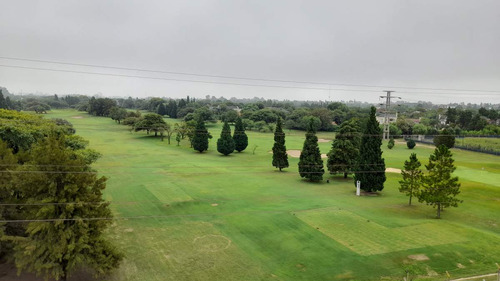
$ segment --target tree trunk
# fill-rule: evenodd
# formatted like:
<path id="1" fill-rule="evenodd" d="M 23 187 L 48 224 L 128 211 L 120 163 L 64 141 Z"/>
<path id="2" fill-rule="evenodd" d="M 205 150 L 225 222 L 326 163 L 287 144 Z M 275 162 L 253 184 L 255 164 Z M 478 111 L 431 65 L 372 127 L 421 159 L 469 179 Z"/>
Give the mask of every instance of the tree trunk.
<path id="1" fill-rule="evenodd" d="M 412 195 L 410 195 L 409 200 L 409 206 L 411 206 Z"/>
<path id="2" fill-rule="evenodd" d="M 279 171 L 281 172 L 282 171 L 282 167 L 279 167 Z"/>
<path id="3" fill-rule="evenodd" d="M 437 218 L 440 219 L 441 208 L 441 204 L 439 203 L 438 202 L 437 213 Z"/>
<path id="4" fill-rule="evenodd" d="M 347 178 L 347 173 L 344 173 L 344 178 Z"/>

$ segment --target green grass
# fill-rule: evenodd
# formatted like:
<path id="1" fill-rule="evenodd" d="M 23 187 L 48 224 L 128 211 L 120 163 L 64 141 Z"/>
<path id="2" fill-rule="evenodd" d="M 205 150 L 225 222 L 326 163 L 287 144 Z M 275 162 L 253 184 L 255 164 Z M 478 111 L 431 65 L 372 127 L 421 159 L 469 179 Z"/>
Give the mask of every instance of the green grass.
<path id="1" fill-rule="evenodd" d="M 460 198 L 465 201 L 457 208 L 446 209 L 441 220 L 435 220 L 435 209 L 422 204 L 407 205 L 408 198 L 398 192 L 400 174 L 388 173 L 385 188 L 378 197 L 355 197 L 353 180 L 327 176 L 331 182 L 311 183 L 301 180 L 297 172 L 298 158 L 290 158 L 290 167 L 281 173 L 271 166 L 273 134 L 249 132 L 249 145 L 246 151 L 225 157 L 216 152 L 216 142 L 222 127 L 218 124 L 207 127 L 212 134 L 209 151 L 202 154 L 193 151 L 184 139 L 179 147 L 173 140 L 170 145 L 144 133 L 130 133 L 126 126 L 118 125 L 108 118 L 93 117 L 77 111 L 54 111 L 46 117 L 64 117 L 74 124 L 78 134 L 90 140 L 90 146 L 104 155 L 95 165 L 99 173 L 109 178 L 105 196 L 110 201 L 116 217 L 157 216 L 139 219 L 117 220 L 107 235 L 127 254 L 124 263 L 109 279 L 116 280 L 372 280 L 388 279 L 402 280 L 406 268 L 426 279 L 444 280 L 448 271 L 453 278 L 495 272 L 500 250 L 500 157 L 452 149 L 458 168 L 456 172 L 462 183 Z M 411 152 L 415 152 L 424 165 L 434 148 L 420 145 L 410 151 L 404 144 L 398 143 L 391 151 L 384 146 L 385 166 L 401 169 Z M 287 131 L 286 144 L 288 149 L 302 149 L 304 132 Z M 320 143 L 321 153 L 328 153 L 330 143 Z M 318 138 L 333 139 L 333 133 L 319 133 Z M 414 255 L 426 256 L 426 260 L 411 259 Z"/>

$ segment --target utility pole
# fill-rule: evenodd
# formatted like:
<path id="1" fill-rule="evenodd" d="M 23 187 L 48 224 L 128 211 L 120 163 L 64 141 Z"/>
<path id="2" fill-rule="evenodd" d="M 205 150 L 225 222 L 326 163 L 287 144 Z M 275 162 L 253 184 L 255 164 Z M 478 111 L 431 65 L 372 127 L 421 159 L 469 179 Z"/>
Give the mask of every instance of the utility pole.
<path id="1" fill-rule="evenodd" d="M 386 90 L 386 95 L 384 96 L 379 96 L 382 98 L 386 98 L 386 101 L 387 102 L 379 104 L 385 106 L 384 113 L 384 120 L 383 139 L 385 140 L 389 139 L 389 116 L 391 105 L 391 99 L 396 98 L 402 99 L 400 98 L 402 97 L 391 96 L 391 93 L 395 92 L 393 91 Z"/>

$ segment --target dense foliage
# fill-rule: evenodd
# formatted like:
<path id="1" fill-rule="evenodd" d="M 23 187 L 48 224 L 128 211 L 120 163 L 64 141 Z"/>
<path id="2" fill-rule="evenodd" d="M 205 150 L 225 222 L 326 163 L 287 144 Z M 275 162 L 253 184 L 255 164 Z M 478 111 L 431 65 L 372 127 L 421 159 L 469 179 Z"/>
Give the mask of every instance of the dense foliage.
<path id="1" fill-rule="evenodd" d="M 208 141 L 211 136 L 205 126 L 204 122 L 203 117 L 200 116 L 197 121 L 195 129 L 193 133 L 193 137 L 191 143 L 194 149 L 195 150 L 200 152 L 201 153 L 209 148 L 208 147 L 209 141 Z"/>
<path id="2" fill-rule="evenodd" d="M 409 160 L 405 161 L 404 166 L 404 170 L 401 172 L 403 179 L 399 181 L 400 185 L 399 191 L 405 193 L 409 198 L 409 205 L 411 205 L 412 199 L 414 196 L 418 196 L 420 187 L 422 185 L 422 181 L 423 175 L 420 169 L 421 164 L 417 157 L 416 153 L 412 153 Z"/>
<path id="3" fill-rule="evenodd" d="M 311 118 L 304 143 L 303 148 L 300 155 L 300 159 L 298 163 L 298 167 L 300 176 L 307 179 L 311 181 L 322 181 L 324 172 L 323 162 L 319 148 L 318 143 L 318 139 L 316 135 L 313 121 Z"/>
<path id="4" fill-rule="evenodd" d="M 103 236 L 105 229 L 110 225 L 112 216 L 109 204 L 102 199 L 102 192 L 106 185 L 106 178 L 97 176 L 96 172 L 90 166 L 100 155 L 96 152 L 85 147 L 89 143 L 77 135 L 69 122 L 61 119 L 47 120 L 35 115 L 0 109 L 0 163 L 2 164 L 0 178 L 0 202 L 13 204 L 0 209 L 2 220 L 27 220 L 26 223 L 7 223 L 0 228 L 1 254 L 6 255 L 13 260 L 20 271 L 24 270 L 48 277 L 65 280 L 75 269 L 85 266 L 94 269 L 97 274 L 104 274 L 117 267 L 123 256 Z"/>
<path id="5" fill-rule="evenodd" d="M 217 141 L 217 151 L 222 154 L 226 156 L 230 154 L 234 151 L 235 147 L 235 143 L 231 135 L 231 130 L 229 125 L 228 122 L 225 122 L 222 129 L 220 137 Z"/>
<path id="6" fill-rule="evenodd" d="M 248 144 L 248 137 L 246 133 L 245 132 L 245 128 L 243 124 L 242 119 L 239 117 L 236 118 L 235 128 L 233 136 L 233 138 L 235 145 L 235 150 L 239 152 L 243 151 L 247 148 Z M 230 122 L 230 121 L 226 119 L 226 122 Z M 230 111 L 233 112 L 235 111 Z"/>
<path id="7" fill-rule="evenodd" d="M 285 141 L 285 134 L 282 128 L 282 122 L 281 118 L 278 118 L 275 132 L 274 133 L 274 144 L 272 150 L 273 154 L 272 165 L 282 171 L 283 168 L 287 168 L 289 166 L 288 159 L 288 155 L 286 150 Z"/>
<path id="8" fill-rule="evenodd" d="M 368 192 L 381 191 L 384 187 L 384 182 L 386 181 L 385 168 L 385 162 L 382 156 L 382 152 L 381 148 L 382 142 L 382 133 L 378 122 L 375 117 L 376 108 L 372 106 L 370 115 L 364 133 L 361 140 L 360 151 L 360 156 L 358 159 L 354 181 L 361 181 L 361 189 L 362 189 Z"/>
<path id="9" fill-rule="evenodd" d="M 355 169 L 357 159 L 359 158 L 360 136 L 359 128 L 356 120 L 351 120 L 349 121 L 345 121 L 340 127 L 340 129 L 333 142 L 332 147 L 328 155 L 327 165 L 328 169 L 331 174 L 344 173 L 344 178 Z"/>
<path id="10" fill-rule="evenodd" d="M 453 177 L 452 174 L 456 168 L 450 150 L 444 144 L 435 149 L 434 153 L 430 156 L 428 165 L 426 165 L 427 173 L 423 178 L 423 188 L 419 195 L 419 201 L 433 206 L 437 208 L 437 218 L 440 218 L 442 209 L 449 207 L 457 207 L 461 200 L 455 198 L 460 192 L 460 184 L 458 181 L 458 177 Z"/>

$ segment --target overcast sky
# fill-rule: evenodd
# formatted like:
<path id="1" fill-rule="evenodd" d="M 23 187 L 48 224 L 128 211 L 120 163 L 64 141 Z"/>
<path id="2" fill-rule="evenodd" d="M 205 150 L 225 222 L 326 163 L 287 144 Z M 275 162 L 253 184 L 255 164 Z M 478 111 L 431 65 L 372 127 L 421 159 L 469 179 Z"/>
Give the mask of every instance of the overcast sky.
<path id="1" fill-rule="evenodd" d="M 393 90 L 406 101 L 428 100 L 439 103 L 460 102 L 485 102 L 500 103 L 500 0 L 401 1 L 387 1 L 278 1 L 274 0 L 246 1 L 149 1 L 101 0 L 27 1 L 2 1 L 0 21 L 0 56 L 186 73 L 328 83 L 323 85 L 228 79 L 119 70 L 0 59 L 0 84 L 13 92 L 37 92 L 64 94 L 101 94 L 105 96 L 134 96 L 199 97 L 212 96 L 310 100 L 355 100 L 377 102 L 382 90 Z M 198 83 L 167 80 L 56 72 L 5 67 L 5 65 L 186 80 L 309 88 L 305 89 Z M 405 87 L 488 90 L 493 92 L 428 91 L 395 87 Z M 341 86 L 337 84 L 379 85 L 384 87 Z"/>

